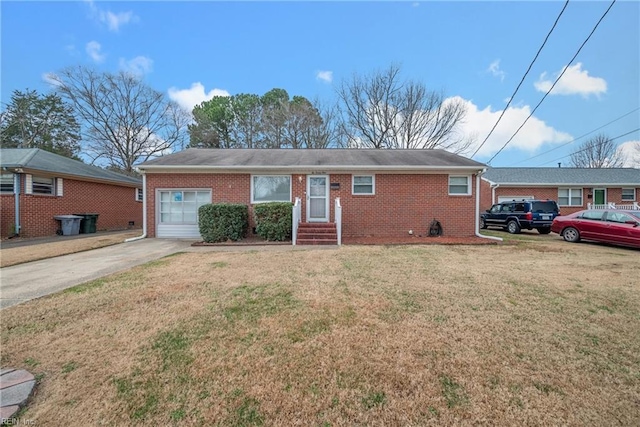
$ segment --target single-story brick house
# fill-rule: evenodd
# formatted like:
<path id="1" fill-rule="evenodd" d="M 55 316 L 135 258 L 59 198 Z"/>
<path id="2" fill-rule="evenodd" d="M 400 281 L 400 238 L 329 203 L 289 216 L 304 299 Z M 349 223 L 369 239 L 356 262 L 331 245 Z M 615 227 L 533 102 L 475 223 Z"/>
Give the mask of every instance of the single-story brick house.
<path id="1" fill-rule="evenodd" d="M 295 149 L 207 149 L 191 148 L 143 163 L 138 168 L 143 175 L 146 207 L 145 235 L 152 237 L 200 238 L 197 220 L 197 209 L 201 204 L 226 202 L 248 204 L 251 218 L 253 204 L 274 201 L 297 202 L 301 226 L 308 223 L 321 227 L 319 223 L 338 224 L 343 236 L 406 236 L 411 229 L 415 235 L 425 235 L 434 219 L 439 220 L 444 236 L 473 236 L 477 231 L 479 174 L 486 168 L 484 164 L 441 150 Z"/>
<path id="2" fill-rule="evenodd" d="M 489 168 L 482 176 L 481 205 L 483 210 L 490 208 L 492 204 L 506 200 L 535 198 L 536 199 L 551 199 L 557 201 L 560 208 L 561 214 L 565 215 L 594 206 L 601 207 L 612 205 L 621 208 L 639 209 L 640 193 L 640 169 L 625 168 L 507 168 Z"/>
<path id="3" fill-rule="evenodd" d="M 79 213 L 98 213 L 97 230 L 114 230 L 140 227 L 142 223 L 142 183 L 140 179 L 123 175 L 39 149 L 0 149 L 1 182 L 0 195 L 0 233 L 3 239 L 18 234 L 22 237 L 37 237 L 55 235 L 60 227 L 60 223 L 53 216 Z"/>

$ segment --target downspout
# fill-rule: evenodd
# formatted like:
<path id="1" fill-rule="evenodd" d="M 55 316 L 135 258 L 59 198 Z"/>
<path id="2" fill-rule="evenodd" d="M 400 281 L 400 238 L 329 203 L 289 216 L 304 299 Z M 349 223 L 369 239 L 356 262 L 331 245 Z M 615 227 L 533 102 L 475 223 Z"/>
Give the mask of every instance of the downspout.
<path id="1" fill-rule="evenodd" d="M 499 241 L 502 242 L 503 240 L 502 238 L 490 236 L 487 236 L 480 234 L 479 222 L 480 218 L 479 219 L 480 213 L 480 182 L 481 178 L 480 177 L 484 171 L 479 171 L 476 175 L 476 192 L 475 227 L 475 236 L 486 239 Z"/>
<path id="2" fill-rule="evenodd" d="M 496 202 L 496 196 L 495 198 L 496 193 L 496 189 L 501 186 L 499 185 L 501 184 L 496 184 L 491 186 L 492 190 L 492 204 L 495 204 Z"/>
<path id="3" fill-rule="evenodd" d="M 136 237 L 130 238 L 125 240 L 125 242 L 130 242 L 146 238 L 147 236 L 147 196 L 146 179 L 146 175 L 143 171 L 142 175 L 143 197 L 143 231 L 142 235 Z"/>
<path id="4" fill-rule="evenodd" d="M 21 227 L 20 216 L 20 191 L 21 175 L 14 172 L 14 192 L 15 212 L 15 216 L 14 235 L 11 237 L 19 237 Z"/>

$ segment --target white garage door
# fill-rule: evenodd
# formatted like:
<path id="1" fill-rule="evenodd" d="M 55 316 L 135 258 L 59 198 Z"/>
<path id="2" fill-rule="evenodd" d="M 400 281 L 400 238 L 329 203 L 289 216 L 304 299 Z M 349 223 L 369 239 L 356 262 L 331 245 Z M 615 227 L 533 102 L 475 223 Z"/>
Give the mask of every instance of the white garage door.
<path id="1" fill-rule="evenodd" d="M 160 238 L 201 238 L 198 223 L 198 208 L 203 205 L 211 203 L 211 190 L 203 189 L 162 189 L 156 191 L 157 208 L 156 217 L 156 236 Z"/>
<path id="2" fill-rule="evenodd" d="M 515 195 L 517 196 L 498 196 L 498 203 L 515 200 L 517 201 L 526 200 L 532 200 L 535 198 L 532 196 L 521 196 Z"/>

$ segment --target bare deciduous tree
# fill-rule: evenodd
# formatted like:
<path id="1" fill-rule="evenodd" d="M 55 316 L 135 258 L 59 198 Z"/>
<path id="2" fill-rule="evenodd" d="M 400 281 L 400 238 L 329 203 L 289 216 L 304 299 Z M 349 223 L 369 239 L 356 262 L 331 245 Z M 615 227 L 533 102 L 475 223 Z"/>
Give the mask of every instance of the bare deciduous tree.
<path id="1" fill-rule="evenodd" d="M 400 67 L 393 65 L 385 70 L 376 72 L 367 76 L 354 75 L 350 80 L 342 83 L 338 90 L 342 116 L 342 128 L 348 140 L 347 145 L 352 147 L 422 149 L 440 148 L 459 153 L 468 149 L 472 141 L 459 134 L 457 130 L 466 113 L 466 108 L 463 102 L 457 99 L 446 99 L 442 92 L 430 91 L 422 83 L 400 80 Z"/>
<path id="2" fill-rule="evenodd" d="M 603 134 L 600 134 L 586 141 L 577 149 L 571 155 L 571 164 L 573 167 L 588 168 L 611 168 L 622 167 L 624 163 L 624 155 L 619 151 L 617 146 L 612 139 Z"/>
<path id="3" fill-rule="evenodd" d="M 168 100 L 164 94 L 151 88 L 136 76 L 126 73 L 113 74 L 97 72 L 82 66 L 67 68 L 52 76 L 57 92 L 72 105 L 81 121 L 85 143 L 85 153 L 95 160 L 105 159 L 110 167 L 130 173 L 136 163 L 183 147 L 189 116 L 175 103 Z"/>

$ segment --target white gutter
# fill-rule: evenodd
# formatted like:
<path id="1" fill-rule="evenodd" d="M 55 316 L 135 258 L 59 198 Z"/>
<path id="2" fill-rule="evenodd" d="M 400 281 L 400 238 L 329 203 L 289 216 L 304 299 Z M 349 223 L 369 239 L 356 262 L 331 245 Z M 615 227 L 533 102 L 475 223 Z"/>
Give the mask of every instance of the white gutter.
<path id="1" fill-rule="evenodd" d="M 436 166 L 407 165 L 301 165 L 272 165 L 268 166 L 250 165 L 223 165 L 219 166 L 211 165 L 153 165 L 141 166 L 136 169 L 140 170 L 158 173 L 179 171 L 206 172 L 220 172 L 235 171 L 239 172 L 254 171 L 289 171 L 296 172 L 301 170 L 316 171 L 350 171 L 354 170 L 361 171 L 407 171 L 426 172 L 424 171 L 437 172 L 452 171 L 459 172 L 464 171 L 475 172 L 478 166 L 446 166 L 442 165 Z"/>
<path id="2" fill-rule="evenodd" d="M 146 238 L 147 236 L 147 197 L 146 178 L 146 174 L 142 173 L 143 207 L 143 234 L 139 236 L 131 238 L 125 240 L 125 242 L 130 242 Z"/>
<path id="3" fill-rule="evenodd" d="M 480 177 L 482 173 L 487 170 L 478 171 L 476 178 L 476 196 L 475 219 L 475 236 L 486 239 L 499 241 L 502 242 L 503 240 L 502 238 L 490 236 L 487 236 L 480 234 L 479 222 L 480 220 L 479 215 L 480 217 Z"/>

